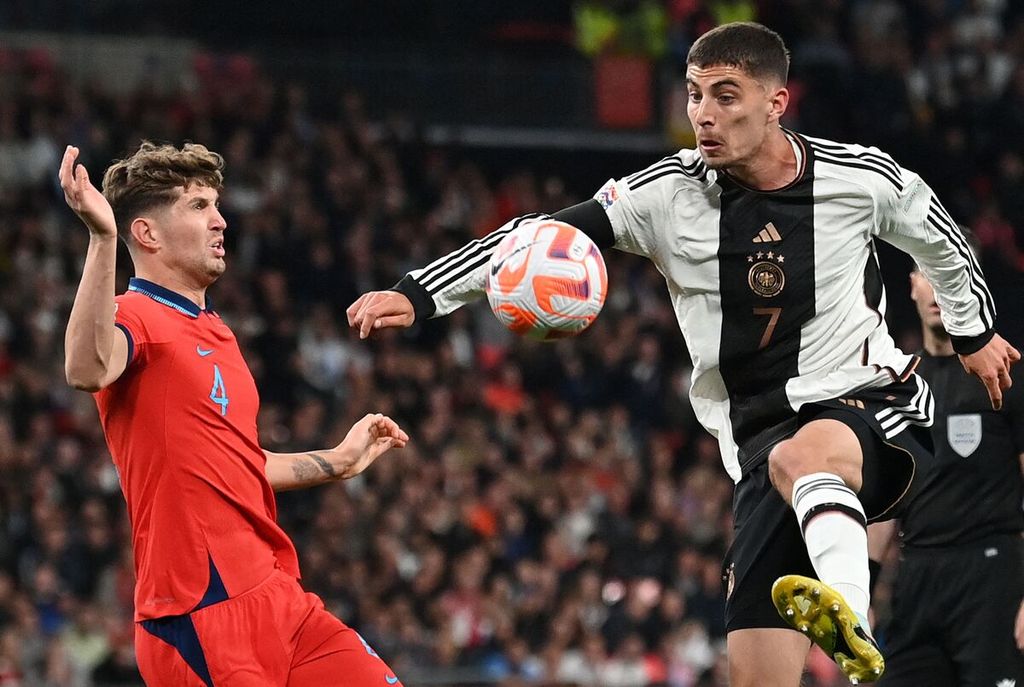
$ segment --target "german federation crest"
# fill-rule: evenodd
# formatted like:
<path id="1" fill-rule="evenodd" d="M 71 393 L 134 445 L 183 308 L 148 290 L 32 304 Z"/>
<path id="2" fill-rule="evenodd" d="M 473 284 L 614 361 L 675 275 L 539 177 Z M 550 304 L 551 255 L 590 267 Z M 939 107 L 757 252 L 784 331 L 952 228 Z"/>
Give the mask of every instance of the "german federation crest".
<path id="1" fill-rule="evenodd" d="M 781 293 L 785 286 L 785 274 L 783 270 L 784 256 L 770 251 L 760 251 L 753 255 L 747 256 L 747 262 L 751 264 L 748 274 L 748 284 L 752 291 L 763 298 L 771 298 Z"/>
<path id="2" fill-rule="evenodd" d="M 952 415 L 948 416 L 947 433 L 947 439 L 950 446 L 960 457 L 967 458 L 978 448 L 982 435 L 982 420 L 980 414 L 967 414 L 963 415 Z"/>

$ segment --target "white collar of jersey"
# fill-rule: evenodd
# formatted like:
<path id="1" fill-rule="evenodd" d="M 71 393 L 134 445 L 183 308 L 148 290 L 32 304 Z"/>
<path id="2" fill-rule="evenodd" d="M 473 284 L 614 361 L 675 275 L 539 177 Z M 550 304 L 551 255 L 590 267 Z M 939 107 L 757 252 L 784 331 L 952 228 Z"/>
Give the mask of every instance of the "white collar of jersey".
<path id="1" fill-rule="evenodd" d="M 142 294 L 164 305 L 193 318 L 198 318 L 199 314 L 204 311 L 195 303 L 183 295 L 148 280 L 132 276 L 129 281 L 128 290 Z M 205 312 L 213 312 L 212 304 L 207 296 Z"/>
<path id="2" fill-rule="evenodd" d="M 794 180 L 798 179 L 802 176 L 804 169 L 804 152 L 803 147 L 794 133 L 784 128 L 782 130 L 789 141 L 796 157 L 797 174 Z"/>

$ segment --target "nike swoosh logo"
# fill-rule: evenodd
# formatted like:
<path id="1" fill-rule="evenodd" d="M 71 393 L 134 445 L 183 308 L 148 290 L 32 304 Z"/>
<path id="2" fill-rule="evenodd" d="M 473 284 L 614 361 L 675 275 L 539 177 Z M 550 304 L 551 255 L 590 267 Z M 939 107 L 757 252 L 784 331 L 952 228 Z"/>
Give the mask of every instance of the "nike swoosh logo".
<path id="1" fill-rule="evenodd" d="M 389 685 L 393 685 L 399 683 L 399 677 L 392 675 L 386 675 L 385 680 Z"/>
<path id="2" fill-rule="evenodd" d="M 213 349 L 205 350 L 200 347 L 197 344 L 196 351 L 200 357 L 205 357 L 213 353 L 214 351 Z"/>
<path id="3" fill-rule="evenodd" d="M 497 264 L 491 267 L 491 275 L 493 276 L 497 275 L 502 268 L 513 256 L 538 244 L 541 241 L 535 241 L 528 244 L 522 245 L 517 248 L 504 258 Z"/>

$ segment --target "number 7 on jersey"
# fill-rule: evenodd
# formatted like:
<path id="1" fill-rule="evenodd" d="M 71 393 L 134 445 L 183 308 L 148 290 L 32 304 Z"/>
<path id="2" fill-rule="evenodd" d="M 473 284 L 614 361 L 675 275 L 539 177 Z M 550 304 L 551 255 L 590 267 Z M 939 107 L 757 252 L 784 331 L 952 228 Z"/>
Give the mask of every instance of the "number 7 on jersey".
<path id="1" fill-rule="evenodd" d="M 759 344 L 759 350 L 767 347 L 772 337 L 782 311 L 782 307 L 765 307 L 761 308 L 755 307 L 753 310 L 754 315 L 763 316 L 769 316 L 769 320 Z"/>

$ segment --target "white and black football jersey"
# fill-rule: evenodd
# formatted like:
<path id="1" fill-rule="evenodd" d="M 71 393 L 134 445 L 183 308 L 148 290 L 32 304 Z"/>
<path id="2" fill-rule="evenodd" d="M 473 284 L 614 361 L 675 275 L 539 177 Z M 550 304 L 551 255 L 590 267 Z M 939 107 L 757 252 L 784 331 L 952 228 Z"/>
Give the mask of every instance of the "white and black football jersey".
<path id="1" fill-rule="evenodd" d="M 772 192 L 749 189 L 727 175 L 708 168 L 696 150 L 684 149 L 635 174 L 609 182 L 594 196 L 608 215 L 617 249 L 648 257 L 664 277 L 694 367 L 690 399 L 699 421 L 718 439 L 725 467 L 734 480 L 765 459 L 771 446 L 794 432 L 800 406 L 911 377 L 918 359 L 897 349 L 884 320 L 886 303 L 875 247 L 877 237 L 911 254 L 934 286 L 946 329 L 955 340 L 969 341 L 992 331 L 996 312 L 979 266 L 952 218 L 918 175 L 903 168 L 878 149 L 812 138 L 786 131 L 797 155 L 799 171 L 793 183 Z M 483 294 L 488 258 L 503 235 L 530 216 L 515 219 L 498 230 L 408 275 L 432 301 L 433 316 L 443 315 Z M 914 406 L 901 409 L 895 432 L 911 423 L 930 424 L 926 384 Z"/>

